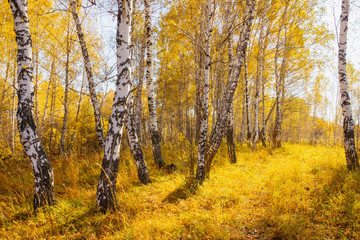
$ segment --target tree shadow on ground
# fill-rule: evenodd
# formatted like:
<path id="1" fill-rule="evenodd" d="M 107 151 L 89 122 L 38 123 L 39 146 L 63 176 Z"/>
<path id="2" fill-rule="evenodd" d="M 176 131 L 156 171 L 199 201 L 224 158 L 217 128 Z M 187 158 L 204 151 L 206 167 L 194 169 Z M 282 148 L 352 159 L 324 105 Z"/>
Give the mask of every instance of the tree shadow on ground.
<path id="1" fill-rule="evenodd" d="M 179 200 L 182 199 L 186 199 L 196 194 L 198 185 L 193 181 L 184 181 L 186 182 L 182 184 L 177 188 L 165 197 L 165 199 L 161 202 L 166 203 L 175 203 Z"/>

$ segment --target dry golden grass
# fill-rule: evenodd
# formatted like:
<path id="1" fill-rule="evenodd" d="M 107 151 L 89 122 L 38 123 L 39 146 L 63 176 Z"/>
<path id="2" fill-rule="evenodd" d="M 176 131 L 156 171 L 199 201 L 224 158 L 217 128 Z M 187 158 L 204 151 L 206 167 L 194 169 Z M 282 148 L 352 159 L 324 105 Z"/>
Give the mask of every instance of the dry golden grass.
<path id="1" fill-rule="evenodd" d="M 102 214 L 95 208 L 95 193 L 99 169 L 100 157 L 59 159 L 54 160 L 55 177 L 57 204 L 50 208 L 44 208 L 35 216 L 32 212 L 31 200 L 32 196 L 32 178 L 29 167 L 21 161 L 9 163 L 14 169 L 8 167 L 0 171 L 0 239 L 234 239 L 360 239 L 360 172 L 350 173 L 345 167 L 344 150 L 339 147 L 296 145 L 285 145 L 284 148 L 273 150 L 261 148 L 256 152 L 240 147 L 237 152 L 238 163 L 233 165 L 227 163 L 226 148 L 222 148 L 216 159 L 216 163 L 208 180 L 196 189 L 190 187 L 186 182 L 184 165 L 189 154 L 184 151 L 176 151 L 176 147 L 164 148 L 164 156 L 170 161 L 178 165 L 180 169 L 170 175 L 156 169 L 150 163 L 151 184 L 144 186 L 137 182 L 135 167 L 128 153 L 123 156 L 118 181 L 117 194 L 120 208 L 117 212 Z M 151 155 L 147 154 L 147 159 L 151 159 Z"/>

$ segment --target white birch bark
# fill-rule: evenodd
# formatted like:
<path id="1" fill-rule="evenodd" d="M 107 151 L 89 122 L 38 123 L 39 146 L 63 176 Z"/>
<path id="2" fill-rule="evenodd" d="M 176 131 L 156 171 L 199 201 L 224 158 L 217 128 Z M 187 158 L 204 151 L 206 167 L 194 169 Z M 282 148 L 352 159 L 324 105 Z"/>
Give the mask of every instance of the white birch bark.
<path id="1" fill-rule="evenodd" d="M 149 126 L 152 144 L 153 150 L 153 156 L 155 164 L 159 167 L 164 167 L 165 163 L 162 157 L 161 148 L 161 138 L 158 130 L 157 119 L 157 115 L 155 94 L 153 84 L 153 41 L 151 19 L 150 0 L 144 0 L 145 6 L 145 16 L 146 38 L 147 51 L 146 70 L 146 85 L 148 98 L 149 116 Z"/>
<path id="2" fill-rule="evenodd" d="M 279 27 L 276 46 L 275 53 L 274 62 L 274 66 L 276 86 L 276 103 L 275 121 L 272 139 L 273 147 L 281 147 L 281 130 L 282 121 L 281 98 L 281 89 L 285 85 L 281 83 L 285 81 L 286 58 L 287 51 L 286 47 L 287 45 L 286 30 L 286 26 L 285 21 L 288 9 L 289 3 L 290 2 L 286 2 L 285 8 L 282 17 L 282 21 Z M 280 49 L 280 41 L 281 33 L 283 29 L 285 29 L 284 40 L 284 53 L 280 69 L 279 73 L 278 66 L 278 61 Z"/>
<path id="3" fill-rule="evenodd" d="M 353 170 L 359 168 L 358 156 L 355 148 L 354 133 L 354 123 L 352 115 L 352 110 L 349 93 L 348 87 L 348 83 L 346 69 L 346 61 L 347 39 L 348 24 L 349 10 L 350 5 L 349 0 L 342 0 L 342 5 L 340 19 L 339 45 L 338 60 L 338 73 L 339 77 L 340 93 L 341 97 L 340 102 L 342 108 L 343 120 L 344 142 L 345 152 L 346 156 L 347 166 L 349 170 Z"/>
<path id="4" fill-rule="evenodd" d="M 263 62 L 264 56 L 263 58 L 264 51 L 263 53 L 264 45 L 263 47 L 264 37 L 264 26 L 263 19 L 260 24 L 261 24 L 260 34 L 259 39 L 258 48 L 259 50 L 257 60 L 257 73 L 255 89 L 255 93 L 254 116 L 254 132 L 252 145 L 253 149 L 257 149 L 257 144 L 259 137 L 259 112 L 260 92 L 261 84 L 263 77 Z"/>
<path id="5" fill-rule="evenodd" d="M 131 38 L 130 36 L 131 30 L 132 0 L 118 0 L 117 32 L 116 38 L 117 70 L 117 78 L 111 115 L 109 121 L 109 126 L 106 139 L 105 148 L 101 172 L 97 189 L 97 197 L 96 195 L 97 205 L 105 212 L 108 208 L 115 210 L 117 206 L 116 199 L 116 180 L 118 172 L 120 147 L 121 140 L 126 112 L 127 112 L 127 101 L 130 93 L 131 83 L 131 60 L 130 56 L 131 46 Z"/>
<path id="6" fill-rule="evenodd" d="M 249 57 L 249 53 L 248 51 L 245 55 L 244 68 L 244 75 L 245 81 L 244 85 L 245 103 L 245 110 L 247 135 L 246 136 L 246 140 L 249 147 L 251 146 L 251 139 L 252 131 L 251 133 L 250 114 L 250 95 L 249 86 L 248 69 Z"/>
<path id="7" fill-rule="evenodd" d="M 276 108 L 275 117 L 275 121 L 272 139 L 273 145 L 275 147 L 281 147 L 281 138 L 280 136 L 281 132 L 280 127 L 281 109 L 281 105 L 280 94 L 281 86 L 280 79 L 278 71 L 278 59 L 280 44 L 280 38 L 281 28 L 279 28 L 278 36 L 277 37 L 277 41 L 274 60 L 275 62 L 274 66 L 275 74 L 275 82 L 276 80 L 275 87 L 275 91 L 276 95 L 275 100 L 275 110 Z"/>
<path id="8" fill-rule="evenodd" d="M 131 92 L 128 101 L 128 113 L 126 119 L 126 126 L 128 137 L 130 148 L 136 165 L 138 170 L 138 178 L 141 183 L 145 184 L 150 183 L 148 169 L 143 152 L 141 146 L 140 142 L 137 135 L 135 120 L 135 116 L 133 104 L 133 95 Z"/>
<path id="9" fill-rule="evenodd" d="M 246 95 L 245 88 L 245 77 L 244 80 L 244 88 L 242 92 L 242 111 L 241 116 L 242 116 L 241 120 L 240 135 L 240 144 L 243 145 L 245 141 L 246 122 L 246 111 L 245 113 L 246 108 L 245 93 Z"/>
<path id="10" fill-rule="evenodd" d="M 218 150 L 222 140 L 225 133 L 228 117 L 229 112 L 232 104 L 235 91 L 237 87 L 241 69 L 245 58 L 247 47 L 249 40 L 253 17 L 253 13 L 255 6 L 255 0 L 246 0 L 246 7 L 239 39 L 236 49 L 236 53 L 234 58 L 231 64 L 232 70 L 227 83 L 221 102 L 215 126 L 211 133 L 209 140 L 204 149 L 205 153 L 206 174 L 209 174 L 211 163 L 213 158 Z M 197 175 L 197 182 L 202 183 L 205 178 L 205 174 L 201 175 Z"/>
<path id="11" fill-rule="evenodd" d="M 77 33 L 79 40 L 83 56 L 85 69 L 87 74 L 88 83 L 89 87 L 90 97 L 94 111 L 95 124 L 95 128 L 101 149 L 104 150 L 105 146 L 105 141 L 104 134 L 102 126 L 101 117 L 101 110 L 98 102 L 95 88 L 95 84 L 93 75 L 91 63 L 87 47 L 85 40 L 84 35 L 81 24 L 78 14 L 76 10 L 76 4 L 74 0 L 70 0 L 70 7 L 76 27 Z"/>
<path id="12" fill-rule="evenodd" d="M 227 140 L 228 155 L 229 157 L 230 163 L 236 163 L 237 161 L 235 151 L 236 143 L 235 145 L 234 128 L 234 99 L 231 105 L 231 106 L 229 115 L 228 120 L 226 136 Z M 232 62 L 233 58 L 233 49 L 234 51 L 233 44 L 232 27 L 232 23 L 230 22 L 231 18 L 231 11 L 229 6 L 227 17 L 227 19 L 226 26 L 227 24 L 228 42 L 228 58 L 229 64 L 228 69 L 228 73 L 229 77 L 231 75 L 232 67 L 230 64 Z"/>
<path id="13" fill-rule="evenodd" d="M 210 69 L 211 61 L 210 57 L 211 45 L 211 33 L 212 29 L 211 28 L 213 17 L 213 5 L 212 0 L 205 0 L 204 6 L 205 14 L 204 34 L 205 38 L 204 57 L 204 72 L 203 89 L 202 102 L 201 106 L 202 106 L 201 112 L 202 112 L 201 118 L 198 147 L 198 152 L 197 175 L 197 179 L 203 179 L 205 176 L 205 160 L 204 149 L 206 145 L 207 140 L 208 126 L 209 104 L 209 91 Z"/>
<path id="14" fill-rule="evenodd" d="M 13 82 L 12 100 L 11 117 L 11 148 L 12 154 L 14 157 L 15 153 L 15 139 L 16 135 L 15 131 L 16 113 L 16 88 L 15 90 L 16 82 L 16 61 L 14 61 L 14 70 L 13 77 L 14 75 Z"/>
<path id="15" fill-rule="evenodd" d="M 141 112 L 142 100 L 142 95 L 144 76 L 144 63 L 145 53 L 146 47 L 144 42 L 141 47 L 140 57 L 139 72 L 138 76 L 139 80 L 135 97 L 134 109 L 135 113 L 134 117 L 136 132 L 140 142 L 142 141 L 141 128 L 141 116 L 142 110 Z"/>
<path id="16" fill-rule="evenodd" d="M 53 172 L 51 163 L 46 154 L 38 135 L 33 117 L 34 99 L 33 72 L 31 37 L 29 26 L 29 21 L 27 11 L 27 0 L 8 0 L 13 14 L 14 22 L 14 30 L 16 35 L 17 51 L 17 61 L 18 101 L 17 118 L 20 140 L 28 157 L 29 157 L 33 172 L 35 181 L 34 188 L 34 207 L 35 211 L 37 208 L 46 204 L 52 205 L 55 201 L 54 196 L 54 183 Z"/>

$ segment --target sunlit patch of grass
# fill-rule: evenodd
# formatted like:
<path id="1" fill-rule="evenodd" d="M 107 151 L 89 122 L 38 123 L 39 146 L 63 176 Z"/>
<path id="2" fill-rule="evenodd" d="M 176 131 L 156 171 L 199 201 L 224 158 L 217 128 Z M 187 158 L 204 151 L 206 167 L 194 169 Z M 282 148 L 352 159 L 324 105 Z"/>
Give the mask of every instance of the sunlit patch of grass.
<path id="1" fill-rule="evenodd" d="M 118 178 L 117 195 L 119 206 L 118 211 L 101 214 L 95 206 L 95 197 L 97 182 L 100 171 L 101 156 L 95 155 L 90 158 L 77 157 L 65 159 L 57 159 L 54 164 L 57 205 L 50 207 L 45 207 L 36 214 L 32 212 L 31 200 L 32 196 L 32 175 L 26 161 L 19 166 L 9 166 L 6 172 L 0 171 L 0 239 L 179 239 L 339 239 L 343 238 L 356 239 L 360 238 L 360 173 L 346 170 L 344 151 L 339 147 L 296 145 L 287 144 L 281 149 L 260 148 L 256 151 L 241 146 L 237 150 L 237 164 L 228 164 L 226 146 L 222 146 L 215 160 L 210 177 L 200 186 L 194 186 L 186 176 L 186 167 L 190 157 L 190 153 L 179 149 L 177 145 L 164 147 L 164 161 L 180 166 L 178 170 L 170 174 L 156 168 L 152 162 L 150 147 L 146 152 L 152 183 L 145 185 L 138 184 L 136 168 L 129 153 L 123 149 Z"/>

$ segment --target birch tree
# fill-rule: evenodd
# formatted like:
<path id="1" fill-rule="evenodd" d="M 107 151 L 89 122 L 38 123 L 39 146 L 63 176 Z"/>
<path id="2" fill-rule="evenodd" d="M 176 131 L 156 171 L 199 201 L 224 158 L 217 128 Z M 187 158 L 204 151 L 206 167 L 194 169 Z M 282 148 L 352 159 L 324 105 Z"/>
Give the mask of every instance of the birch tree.
<path id="1" fill-rule="evenodd" d="M 165 163 L 162 157 L 161 148 L 161 138 L 158 130 L 157 119 L 156 101 L 153 83 L 153 39 L 152 32 L 151 17 L 150 0 L 144 0 L 145 6 L 145 17 L 146 39 L 146 51 L 147 49 L 146 56 L 147 56 L 146 63 L 146 84 L 148 100 L 149 114 L 149 126 L 152 144 L 153 150 L 153 156 L 155 164 L 159 167 L 164 167 Z"/>
<path id="2" fill-rule="evenodd" d="M 262 18 L 260 22 L 260 34 L 258 43 L 258 47 L 257 66 L 257 73 L 255 87 L 255 94 L 254 115 L 254 132 L 252 145 L 253 149 L 257 149 L 257 144 L 259 137 L 260 133 L 259 132 L 259 110 L 260 94 L 261 82 L 263 82 L 263 73 L 264 67 L 263 69 L 264 59 L 264 37 L 265 33 L 264 28 L 264 19 Z"/>
<path id="3" fill-rule="evenodd" d="M 210 61 L 211 41 L 211 26 L 213 18 L 213 9 L 212 11 L 213 5 L 212 0 L 206 0 L 204 4 L 203 3 L 205 15 L 204 33 L 205 37 L 204 58 L 204 68 L 203 87 L 203 91 L 201 103 L 201 117 L 199 137 L 198 148 L 198 162 L 197 175 L 199 178 L 203 178 L 202 176 L 204 172 L 205 166 L 204 148 L 205 148 L 207 140 L 208 127 L 209 103 L 209 89 L 210 69 L 211 59 Z"/>
<path id="4" fill-rule="evenodd" d="M 118 0 L 117 30 L 116 37 L 117 72 L 116 88 L 115 90 L 112 111 L 109 121 L 109 125 L 105 144 L 105 148 L 101 172 L 97 188 L 97 196 L 96 194 L 97 206 L 100 207 L 104 212 L 108 209 L 116 210 L 116 180 L 118 172 L 120 146 L 126 112 L 127 112 L 127 101 L 130 93 L 131 83 L 131 60 L 130 56 L 131 46 L 131 35 L 132 7 L 132 0 Z"/>
<path id="5" fill-rule="evenodd" d="M 61 155 L 65 156 L 65 140 L 67 128 L 68 116 L 68 103 L 69 83 L 69 79 L 70 51 L 71 46 L 70 31 L 70 22 L 68 22 L 66 40 L 66 57 L 65 68 L 65 72 L 64 101 L 64 110 L 63 123 L 61 135 L 60 144 L 60 151 Z"/>
<path id="6" fill-rule="evenodd" d="M 134 98 L 135 99 L 134 106 L 134 122 L 139 140 L 141 141 L 142 137 L 141 132 L 141 116 L 142 110 L 141 112 L 142 100 L 142 95 L 144 76 L 144 63 L 145 53 L 146 47 L 144 42 L 141 46 L 140 55 L 140 60 L 138 72 L 138 84 L 136 94 Z"/>
<path id="7" fill-rule="evenodd" d="M 349 0 L 342 0 L 342 5 L 341 9 L 340 22 L 339 43 L 338 44 L 339 48 L 338 55 L 338 73 L 339 77 L 340 93 L 341 97 L 340 102 L 342 108 L 343 120 L 344 142 L 345 153 L 346 155 L 347 166 L 349 170 L 354 170 L 359 168 L 358 156 L 355 148 L 354 133 L 354 120 L 353 120 L 351 103 L 348 88 L 348 84 L 346 68 L 346 60 L 347 38 L 348 25 L 349 9 L 350 5 Z"/>
<path id="8" fill-rule="evenodd" d="M 27 7 L 27 0 L 9 0 L 10 7 L 12 11 L 14 22 L 14 30 L 16 35 L 17 51 L 17 77 L 18 87 L 17 91 L 18 97 L 17 122 L 20 136 L 20 140 L 25 151 L 30 160 L 34 176 L 35 183 L 34 186 L 34 201 L 33 206 L 35 210 L 39 207 L 46 204 L 51 205 L 55 204 L 54 185 L 54 181 L 52 165 L 48 157 L 38 136 L 33 116 L 34 99 L 33 70 L 31 36 L 29 28 L 29 23 Z"/>
<path id="9" fill-rule="evenodd" d="M 230 163 L 236 163 L 237 161 L 235 151 L 236 144 L 235 146 L 234 131 L 234 99 L 233 101 L 230 110 L 227 127 L 226 135 L 228 152 Z M 228 59 L 229 63 L 231 63 L 233 59 L 233 50 L 234 52 L 233 43 L 232 25 L 231 21 L 232 17 L 231 16 L 231 7 L 233 7 L 232 3 L 228 8 L 227 11 L 226 22 L 227 20 L 226 26 L 227 24 L 228 40 L 227 39 L 228 47 Z M 231 75 L 232 68 L 230 64 L 228 67 L 228 75 Z"/>
<path id="10" fill-rule="evenodd" d="M 80 19 L 76 10 L 76 4 L 75 0 L 70 0 L 70 7 L 76 27 L 77 33 L 79 40 L 84 61 L 84 64 L 87 76 L 89 88 L 91 102 L 94 110 L 95 126 L 96 133 L 98 138 L 101 149 L 104 150 L 105 146 L 105 140 L 101 120 L 101 112 L 96 93 L 92 67 L 89 54 L 81 24 Z"/>
<path id="11" fill-rule="evenodd" d="M 140 142 L 137 134 L 135 116 L 134 106 L 133 99 L 133 95 L 134 94 L 130 93 L 128 101 L 128 113 L 126 117 L 126 126 L 128 137 L 129 143 L 134 160 L 138 170 L 138 177 L 140 182 L 144 184 L 146 184 L 150 182 L 148 170 L 143 151 L 142 150 Z"/>
<path id="12" fill-rule="evenodd" d="M 237 87 L 241 69 L 244 62 L 252 24 L 253 17 L 253 13 L 255 6 L 255 0 L 246 0 L 246 6 L 245 13 L 243 19 L 240 35 L 236 49 L 236 53 L 230 65 L 232 68 L 231 73 L 228 78 L 228 81 L 226 86 L 225 91 L 221 99 L 221 105 L 218 114 L 215 126 L 210 135 L 209 141 L 208 142 L 203 150 L 205 155 L 205 168 L 198 165 L 197 176 L 197 182 L 202 183 L 205 179 L 205 174 L 209 173 L 212 160 L 218 150 L 225 132 L 228 118 L 228 114 L 230 110 L 234 95 L 235 91 Z"/>

